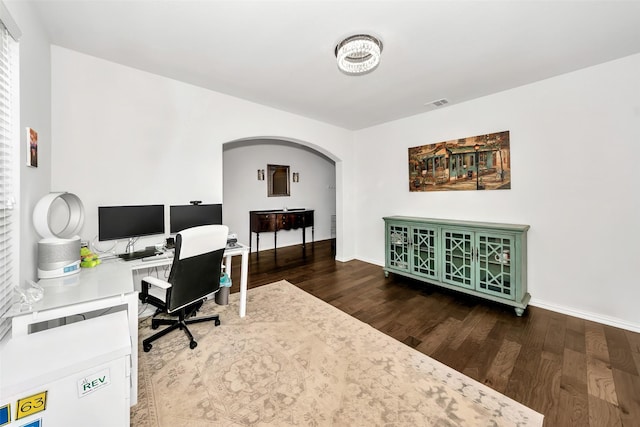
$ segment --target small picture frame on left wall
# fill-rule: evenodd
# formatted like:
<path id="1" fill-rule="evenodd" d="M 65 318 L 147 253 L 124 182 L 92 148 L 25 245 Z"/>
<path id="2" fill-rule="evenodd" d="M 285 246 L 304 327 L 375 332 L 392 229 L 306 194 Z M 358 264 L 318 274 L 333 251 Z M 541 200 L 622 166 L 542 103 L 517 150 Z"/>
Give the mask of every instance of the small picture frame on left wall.
<path id="1" fill-rule="evenodd" d="M 27 153 L 27 166 L 34 167 L 38 167 L 38 132 L 31 128 L 26 128 L 27 134 L 27 146 L 28 144 Z"/>

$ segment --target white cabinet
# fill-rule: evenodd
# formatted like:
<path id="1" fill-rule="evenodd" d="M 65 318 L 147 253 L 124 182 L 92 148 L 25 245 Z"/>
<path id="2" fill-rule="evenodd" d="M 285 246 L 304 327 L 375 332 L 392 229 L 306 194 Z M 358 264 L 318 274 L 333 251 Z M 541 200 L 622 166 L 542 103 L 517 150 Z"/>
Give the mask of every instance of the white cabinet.
<path id="1" fill-rule="evenodd" d="M 34 333 L 11 338 L 3 349 L 0 362 L 2 367 L 0 382 L 0 406 L 11 404 L 11 418 L 16 426 L 41 420 L 41 425 L 48 427 L 91 426 L 103 427 L 128 426 L 130 409 L 131 343 L 129 337 L 127 311 L 113 313 Z"/>

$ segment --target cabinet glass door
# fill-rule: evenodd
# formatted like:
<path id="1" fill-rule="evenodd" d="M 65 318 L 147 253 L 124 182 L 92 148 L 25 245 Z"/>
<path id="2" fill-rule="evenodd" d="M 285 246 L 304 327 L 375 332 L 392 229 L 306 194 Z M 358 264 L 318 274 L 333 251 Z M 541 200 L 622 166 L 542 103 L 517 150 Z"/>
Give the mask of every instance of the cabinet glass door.
<path id="1" fill-rule="evenodd" d="M 409 227 L 404 225 L 389 225 L 388 230 L 388 237 L 389 241 L 388 250 L 389 250 L 388 257 L 388 264 L 389 266 L 397 269 L 409 271 L 409 255 L 410 255 L 408 246 L 409 242 Z"/>
<path id="2" fill-rule="evenodd" d="M 471 232 L 442 229 L 443 274 L 442 281 L 446 283 L 471 289 L 474 288 L 474 265 L 473 261 L 474 249 L 474 234 Z"/>
<path id="3" fill-rule="evenodd" d="M 431 278 L 438 279 L 439 277 L 437 265 L 439 260 L 436 258 L 437 250 L 437 232 L 435 228 L 413 228 L 412 233 L 412 272 L 419 275 Z"/>
<path id="4" fill-rule="evenodd" d="M 498 235 L 477 233 L 478 250 L 477 279 L 476 290 L 508 299 L 515 299 L 515 291 L 512 285 L 512 279 L 514 273 L 511 258 L 514 253 L 513 240 L 511 237 Z"/>

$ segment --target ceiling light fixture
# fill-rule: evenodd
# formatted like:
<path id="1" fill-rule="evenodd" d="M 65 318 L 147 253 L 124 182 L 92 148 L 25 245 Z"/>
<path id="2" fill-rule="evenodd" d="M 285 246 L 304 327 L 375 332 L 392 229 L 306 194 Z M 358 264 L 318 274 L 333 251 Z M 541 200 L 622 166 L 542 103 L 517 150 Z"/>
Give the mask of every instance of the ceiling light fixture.
<path id="1" fill-rule="evenodd" d="M 378 39 L 370 35 L 359 34 L 348 37 L 336 45 L 335 54 L 338 66 L 341 71 L 348 75 L 361 75 L 366 74 L 374 70 L 379 65 L 382 48 L 382 42 Z"/>

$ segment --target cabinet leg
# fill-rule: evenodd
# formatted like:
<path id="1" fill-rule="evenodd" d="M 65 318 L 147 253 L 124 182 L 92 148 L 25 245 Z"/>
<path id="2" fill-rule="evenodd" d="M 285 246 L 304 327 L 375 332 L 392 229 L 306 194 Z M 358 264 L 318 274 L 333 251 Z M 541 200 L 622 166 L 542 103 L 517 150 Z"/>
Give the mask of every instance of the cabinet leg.
<path id="1" fill-rule="evenodd" d="M 389 273 L 388 271 L 384 271 L 384 275 L 386 279 L 387 278 L 389 277 Z"/>
<path id="2" fill-rule="evenodd" d="M 524 311 L 524 309 L 522 308 L 516 307 L 515 310 L 516 315 L 519 317 L 521 317 L 523 315 Z"/>

